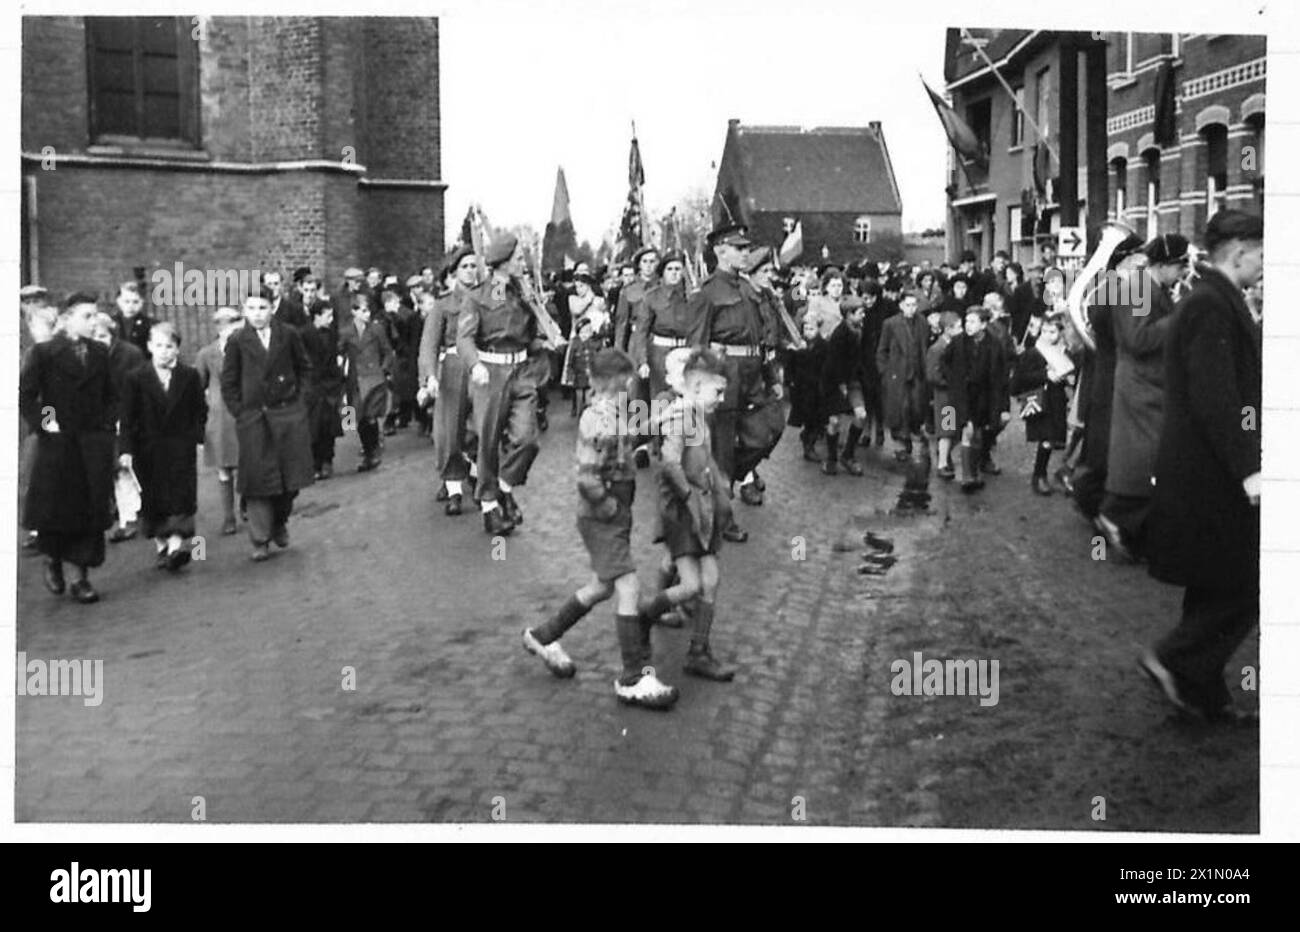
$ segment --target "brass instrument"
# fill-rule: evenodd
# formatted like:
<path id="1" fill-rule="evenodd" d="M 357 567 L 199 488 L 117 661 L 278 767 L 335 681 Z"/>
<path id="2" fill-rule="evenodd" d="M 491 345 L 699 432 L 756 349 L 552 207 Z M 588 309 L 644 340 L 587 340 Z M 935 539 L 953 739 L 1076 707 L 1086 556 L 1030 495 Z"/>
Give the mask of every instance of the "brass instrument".
<path id="1" fill-rule="evenodd" d="M 1086 300 L 1093 289 L 1093 279 L 1105 269 L 1118 246 L 1128 238 L 1135 235 L 1131 227 L 1121 221 L 1110 221 L 1103 227 L 1100 240 L 1097 248 L 1084 266 L 1077 274 L 1066 297 L 1066 304 L 1076 331 L 1088 350 L 1096 350 L 1095 336 L 1084 311 Z"/>

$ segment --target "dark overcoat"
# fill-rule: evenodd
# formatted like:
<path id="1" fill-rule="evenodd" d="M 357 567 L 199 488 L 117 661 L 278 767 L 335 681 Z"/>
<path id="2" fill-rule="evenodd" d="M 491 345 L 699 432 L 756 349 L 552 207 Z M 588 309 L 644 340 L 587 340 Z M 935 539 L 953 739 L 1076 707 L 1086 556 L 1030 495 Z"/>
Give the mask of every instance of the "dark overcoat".
<path id="1" fill-rule="evenodd" d="M 1150 575 L 1174 585 L 1224 590 L 1258 585 L 1260 511 L 1248 501 L 1241 482 L 1261 469 L 1261 433 L 1262 369 L 1261 330 L 1249 313 L 1240 290 L 1215 269 L 1202 267 L 1200 281 L 1175 312 L 1166 337 L 1164 418 L 1155 467 L 1155 484 L 1148 526 Z"/>
<path id="2" fill-rule="evenodd" d="M 197 446 L 203 443 L 207 416 L 207 406 L 199 373 L 193 368 L 177 362 L 165 392 L 153 365 L 140 366 L 126 378 L 122 402 L 120 428 L 120 452 L 133 455 L 133 468 L 142 486 L 141 499 L 142 513 L 151 518 L 196 514 L 197 508 Z"/>
<path id="3" fill-rule="evenodd" d="M 1084 377 L 1083 397 L 1079 407 L 1079 415 L 1085 426 L 1083 462 L 1094 473 L 1104 473 L 1107 469 L 1116 358 L 1115 339 L 1112 323 L 1113 310 L 1108 304 L 1096 304 L 1090 310 L 1089 317 L 1096 345 Z"/>
<path id="4" fill-rule="evenodd" d="M 388 410 L 388 379 L 393 363 L 393 351 L 384 327 L 373 322 L 367 324 L 359 336 L 355 320 L 340 331 L 339 350 L 348 362 L 347 381 L 347 402 L 355 408 L 360 421 L 383 418 Z"/>
<path id="5" fill-rule="evenodd" d="M 909 321 L 904 314 L 897 314 L 884 320 L 876 354 L 876 365 L 880 375 L 883 394 L 883 412 L 886 426 L 892 431 L 907 430 L 910 423 L 919 423 L 925 419 L 928 391 L 925 375 L 925 358 L 928 328 L 925 320 L 917 314 Z"/>
<path id="6" fill-rule="evenodd" d="M 311 364 L 297 331 L 272 320 L 269 348 L 264 348 L 255 328 L 245 325 L 228 338 L 222 374 L 222 397 L 235 419 L 239 445 L 238 490 L 242 496 L 264 498 L 302 489 L 312 484 L 315 472 L 303 393 L 311 373 Z"/>
<path id="7" fill-rule="evenodd" d="M 1148 272 L 1132 272 L 1134 280 L 1141 281 L 1140 301 L 1131 296 L 1128 306 L 1115 307 L 1111 320 L 1116 353 L 1106 485 L 1107 491 L 1122 495 L 1147 498 L 1151 495 L 1151 482 L 1163 416 L 1164 398 L 1164 343 L 1174 308 L 1166 292 Z"/>
<path id="8" fill-rule="evenodd" d="M 320 328 L 308 325 L 299 331 L 312 366 L 312 374 L 305 388 L 304 395 L 312 436 L 318 438 L 343 436 L 340 413 L 345 387 L 345 379 L 340 360 L 339 337 L 332 327 Z"/>
<path id="9" fill-rule="evenodd" d="M 238 467 L 238 444 L 235 420 L 226 406 L 221 394 L 221 382 L 224 359 L 222 346 L 219 339 L 202 348 L 197 355 L 195 365 L 205 392 L 208 415 L 204 443 L 204 459 L 207 466 L 228 469 Z"/>
<path id="10" fill-rule="evenodd" d="M 820 381 L 821 412 L 827 416 L 853 413 L 849 392 L 853 389 L 862 390 L 865 374 L 861 346 L 863 335 L 862 330 L 852 328 L 845 319 L 832 333 L 828 341 Z"/>
<path id="11" fill-rule="evenodd" d="M 19 413 L 36 438 L 36 447 L 24 508 L 23 526 L 36 531 L 73 535 L 101 532 L 112 524 L 111 504 L 119 397 L 111 375 L 108 347 L 87 339 L 85 365 L 78 358 L 74 342 L 62 333 L 48 341 L 31 347 L 23 359 L 19 387 Z M 46 429 L 57 423 L 57 433 Z"/>

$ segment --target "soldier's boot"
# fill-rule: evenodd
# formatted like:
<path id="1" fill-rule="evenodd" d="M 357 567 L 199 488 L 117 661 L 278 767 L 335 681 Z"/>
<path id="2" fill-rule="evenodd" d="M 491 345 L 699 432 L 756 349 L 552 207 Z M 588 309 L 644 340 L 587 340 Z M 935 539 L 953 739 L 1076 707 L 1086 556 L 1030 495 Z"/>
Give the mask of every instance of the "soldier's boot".
<path id="1" fill-rule="evenodd" d="M 840 453 L 840 461 L 845 470 L 852 475 L 859 476 L 864 474 L 863 467 L 856 461 L 855 456 L 857 445 L 862 434 L 862 428 L 853 424 L 848 430 L 843 448 Z"/>
<path id="2" fill-rule="evenodd" d="M 714 617 L 715 605 L 701 600 L 696 604 L 691 641 L 683 667 L 684 672 L 690 675 L 719 682 L 730 682 L 736 674 L 735 667 L 723 664 L 713 656 L 710 646 L 710 633 Z"/>
<path id="3" fill-rule="evenodd" d="M 822 471 L 825 475 L 833 476 L 838 474 L 839 452 L 839 439 L 837 433 L 826 433 L 827 456 L 822 463 Z"/>

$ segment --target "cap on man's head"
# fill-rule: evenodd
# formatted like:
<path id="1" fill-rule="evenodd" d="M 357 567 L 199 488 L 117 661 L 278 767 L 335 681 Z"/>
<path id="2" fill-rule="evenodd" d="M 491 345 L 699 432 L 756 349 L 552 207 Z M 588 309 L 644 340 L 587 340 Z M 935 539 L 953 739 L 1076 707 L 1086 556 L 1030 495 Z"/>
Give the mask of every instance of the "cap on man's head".
<path id="1" fill-rule="evenodd" d="M 355 267 L 348 267 L 344 273 L 344 279 L 360 279 L 364 278 L 365 274 L 362 269 Z"/>
<path id="2" fill-rule="evenodd" d="M 637 250 L 633 255 L 632 262 L 635 267 L 639 268 L 641 260 L 645 255 L 650 254 L 658 255 L 660 251 L 653 246 L 646 245 Z"/>
<path id="3" fill-rule="evenodd" d="M 1232 240 L 1255 241 L 1263 241 L 1263 218 L 1255 214 L 1233 209 L 1224 209 L 1215 213 L 1207 223 L 1205 233 L 1205 245 L 1207 250 L 1212 252 L 1219 246 Z"/>
<path id="4" fill-rule="evenodd" d="M 1143 251 L 1151 263 L 1158 264 L 1183 263 L 1188 257 L 1189 241 L 1181 235 L 1176 233 L 1165 233 L 1155 238 L 1143 247 Z"/>
<path id="5" fill-rule="evenodd" d="M 517 237 L 512 234 L 506 233 L 493 240 L 484 250 L 484 257 L 486 264 L 490 267 L 496 267 L 509 260 L 514 253 L 518 244 Z"/>
<path id="6" fill-rule="evenodd" d="M 439 276 L 443 277 L 456 271 L 463 260 L 474 255 L 472 246 L 468 245 L 460 245 L 445 256 L 439 268 Z"/>
<path id="7" fill-rule="evenodd" d="M 707 243 L 713 247 L 724 245 L 732 246 L 738 248 L 745 248 L 752 245 L 752 241 L 748 236 L 748 228 L 742 224 L 729 224 L 715 229 L 707 236 Z"/>
<path id="8" fill-rule="evenodd" d="M 966 263 L 968 262 L 973 263 L 977 261 L 975 253 L 971 250 L 964 250 L 960 256 L 959 263 Z"/>

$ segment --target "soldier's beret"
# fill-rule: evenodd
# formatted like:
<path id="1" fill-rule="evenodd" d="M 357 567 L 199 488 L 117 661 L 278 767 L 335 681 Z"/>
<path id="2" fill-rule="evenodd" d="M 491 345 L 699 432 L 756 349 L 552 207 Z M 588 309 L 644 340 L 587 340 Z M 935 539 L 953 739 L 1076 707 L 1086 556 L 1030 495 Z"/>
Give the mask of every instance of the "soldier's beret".
<path id="1" fill-rule="evenodd" d="M 684 253 L 680 250 L 669 250 L 662 255 L 656 269 L 656 274 L 662 275 L 665 268 L 670 262 L 678 262 L 684 265 L 686 261 Z"/>
<path id="2" fill-rule="evenodd" d="M 495 267 L 507 261 L 513 255 L 518 244 L 517 238 L 513 234 L 505 233 L 496 238 L 484 248 L 484 260 L 488 266 Z"/>
<path id="3" fill-rule="evenodd" d="M 648 254 L 657 254 L 660 252 L 653 246 L 643 246 L 634 253 L 632 259 L 632 264 L 639 269 L 640 262 L 643 257 Z"/>
<path id="4" fill-rule="evenodd" d="M 466 257 L 473 255 L 473 248 L 469 245 L 461 245 L 445 256 L 440 268 L 440 277 L 444 277 L 454 271 Z"/>
<path id="5" fill-rule="evenodd" d="M 752 245 L 752 241 L 748 238 L 748 228 L 742 224 L 729 224 L 715 229 L 707 236 L 707 241 L 710 246 L 727 245 L 742 248 Z"/>

